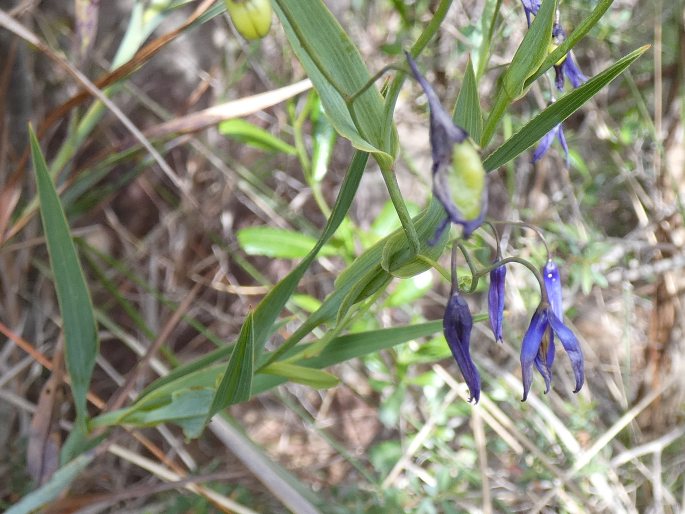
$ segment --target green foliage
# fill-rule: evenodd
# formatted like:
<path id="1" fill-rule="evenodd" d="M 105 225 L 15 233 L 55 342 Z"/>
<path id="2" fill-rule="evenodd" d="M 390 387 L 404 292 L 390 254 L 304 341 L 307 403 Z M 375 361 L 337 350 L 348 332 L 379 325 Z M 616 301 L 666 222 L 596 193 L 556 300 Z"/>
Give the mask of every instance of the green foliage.
<path id="1" fill-rule="evenodd" d="M 86 399 L 98 349 L 99 343 L 91 299 L 83 272 L 76 251 L 65 215 L 53 183 L 48 172 L 48 168 L 33 130 L 29 128 L 32 158 L 40 203 L 40 210 L 58 299 L 62 316 L 65 339 L 65 352 L 67 369 L 71 378 L 71 386 L 77 413 L 77 422 L 84 428 L 88 418 Z"/>

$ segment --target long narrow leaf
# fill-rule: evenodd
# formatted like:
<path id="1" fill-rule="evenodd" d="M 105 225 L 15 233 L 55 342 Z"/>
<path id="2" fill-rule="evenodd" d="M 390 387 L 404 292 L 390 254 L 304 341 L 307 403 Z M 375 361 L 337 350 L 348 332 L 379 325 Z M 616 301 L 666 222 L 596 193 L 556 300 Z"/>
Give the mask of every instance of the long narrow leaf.
<path id="1" fill-rule="evenodd" d="M 332 340 L 318 356 L 295 362 L 299 366 L 319 369 L 324 368 L 401 344 L 422 337 L 430 336 L 442 329 L 442 320 L 419 324 L 383 329 L 340 336 Z M 253 383 L 253 396 L 285 382 L 286 378 L 257 374 Z M 290 358 L 291 354 L 286 354 L 285 358 Z"/>
<path id="2" fill-rule="evenodd" d="M 368 154 L 357 151 L 353 158 L 338 195 L 333 211 L 323 232 L 316 245 L 299 265 L 275 286 L 259 304 L 254 312 L 254 324 L 255 358 L 260 354 L 275 321 L 296 288 L 300 280 L 323 246 L 333 235 L 345 217 L 357 190 L 368 159 Z"/>
<path id="3" fill-rule="evenodd" d="M 549 106 L 484 160 L 484 166 L 487 171 L 491 171 L 508 162 L 529 148 L 554 127 L 566 119 L 603 88 L 618 76 L 651 46 L 646 44 L 627 55 L 580 87 L 570 92 L 556 102 Z"/>
<path id="4" fill-rule="evenodd" d="M 249 313 L 236 343 L 223 376 L 214 396 L 208 415 L 207 420 L 220 410 L 230 405 L 248 400 L 250 396 L 252 380 L 254 372 L 254 341 L 253 314 Z"/>
<path id="5" fill-rule="evenodd" d="M 305 69 L 320 97 L 328 116 L 336 130 L 344 137 L 350 140 L 355 148 L 373 154 L 383 168 L 388 168 L 392 163 L 397 152 L 397 137 L 395 130 L 389 142 L 384 143 L 383 98 L 373 84 L 356 97 L 353 103 L 348 105 L 347 101 L 368 85 L 371 76 L 366 67 L 360 53 L 338 22 L 321 0 L 275 0 L 273 4 L 293 50 Z"/>
<path id="6" fill-rule="evenodd" d="M 35 134 L 29 126 L 30 144 L 37 184 L 41 216 L 53 273 L 55 278 L 55 285 L 62 318 L 65 341 L 66 366 L 71 378 L 71 385 L 78 421 L 85 430 L 87 417 L 86 398 L 99 344 L 91 299 L 63 209 L 53 183 L 48 173 L 48 169 Z"/>

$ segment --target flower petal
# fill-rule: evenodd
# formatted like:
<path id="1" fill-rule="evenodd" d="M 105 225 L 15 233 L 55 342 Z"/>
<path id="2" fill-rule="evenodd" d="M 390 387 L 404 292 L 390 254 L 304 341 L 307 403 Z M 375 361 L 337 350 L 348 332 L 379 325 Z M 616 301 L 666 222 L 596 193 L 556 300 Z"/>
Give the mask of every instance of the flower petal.
<path id="1" fill-rule="evenodd" d="M 575 376 L 576 384 L 574 391 L 575 394 L 581 389 L 584 382 L 584 360 L 580 345 L 576 337 L 573 333 L 554 313 L 550 311 L 549 316 L 549 323 L 562 344 L 571 361 L 573 371 Z"/>
<path id="2" fill-rule="evenodd" d="M 533 155 L 533 161 L 534 163 L 541 159 L 548 150 L 558 130 L 559 125 L 557 125 L 544 136 L 540 141 Z"/>
<path id="3" fill-rule="evenodd" d="M 571 50 L 562 64 L 563 73 L 569 80 L 574 88 L 578 88 L 588 80 L 586 76 L 582 73 L 577 64 L 573 53 Z"/>
<path id="4" fill-rule="evenodd" d="M 550 391 L 552 378 L 552 373 L 551 369 L 554 356 L 552 328 L 548 325 L 543 336 L 538 353 L 535 358 L 535 366 L 545 381 L 545 395 Z M 551 360 L 549 359 L 550 351 L 552 356 Z"/>
<path id="5" fill-rule="evenodd" d="M 462 296 L 457 292 L 452 295 L 447 305 L 444 316 L 443 323 L 444 334 L 453 356 L 470 391 L 471 399 L 477 404 L 480 396 L 480 376 L 470 355 L 470 337 L 473 324 L 471 314 L 468 305 Z"/>
<path id="6" fill-rule="evenodd" d="M 552 311 L 560 320 L 563 316 L 562 295 L 562 287 L 558 267 L 552 259 L 548 259 L 542 270 L 543 280 Z"/>
<path id="7" fill-rule="evenodd" d="M 557 136 L 560 143 L 564 151 L 565 155 L 566 166 L 568 167 L 570 163 L 569 156 L 569 151 L 565 136 L 564 134 L 562 125 L 560 123 L 559 128 L 559 130 Z"/>
<path id="8" fill-rule="evenodd" d="M 535 359 L 538 354 L 544 333 L 548 326 L 547 313 L 547 308 L 538 307 L 533 316 L 522 343 L 520 361 L 521 359 L 523 388 L 524 388 L 522 401 L 526 401 L 532 382 L 532 369 Z"/>
<path id="9" fill-rule="evenodd" d="M 490 284 L 488 294 L 488 308 L 490 323 L 496 341 L 503 342 L 502 329 L 505 294 L 505 287 L 506 267 L 502 265 L 490 271 Z"/>

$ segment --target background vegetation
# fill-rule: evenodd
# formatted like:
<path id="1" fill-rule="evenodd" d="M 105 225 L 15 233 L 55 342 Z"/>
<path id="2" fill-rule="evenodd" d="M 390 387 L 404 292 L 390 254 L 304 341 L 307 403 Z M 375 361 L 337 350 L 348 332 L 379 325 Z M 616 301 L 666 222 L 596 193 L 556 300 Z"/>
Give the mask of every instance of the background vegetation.
<path id="1" fill-rule="evenodd" d="M 196 375 L 216 388 L 235 340 L 249 344 L 252 331 L 268 330 L 250 321 L 260 300 L 309 253 L 328 220 L 355 151 L 347 139 L 335 136 L 277 17 L 264 40 L 247 42 L 234 29 L 218 1 L 41 2 L 0 0 L 0 373 L 0 505 L 22 513 L 41 506 L 51 512 L 576 512 L 679 512 L 685 509 L 683 310 L 683 87 L 685 52 L 683 1 L 616 0 L 574 51 L 582 71 L 593 77 L 643 44 L 652 48 L 564 123 L 572 158 L 568 167 L 558 145 L 533 166 L 529 150 L 490 174 L 490 217 L 522 220 L 542 226 L 562 271 L 567 319 L 581 340 L 586 359 L 587 386 L 576 396 L 566 356 L 555 370 L 555 388 L 545 397 L 537 381 L 527 402 L 521 403 L 518 348 L 539 295 L 531 275 L 515 267 L 508 271 L 504 345 L 496 345 L 485 322 L 475 324 L 471 348 L 484 380 L 480 404 L 473 406 L 439 330 L 450 285 L 435 269 L 393 282 L 353 308 L 342 324 L 317 327 L 308 341 L 334 341 L 353 352 L 321 363 L 337 363 L 328 372 L 276 369 L 270 377 L 296 379 L 230 407 L 203 429 L 193 408 L 205 400 L 206 385 L 166 393 L 175 403 L 172 417 L 152 400 L 125 419 L 122 414 L 156 378 L 205 356 L 214 355 Z M 484 111 L 491 109 L 498 78 L 528 30 L 519 1 L 454 1 L 418 61 L 446 107 L 453 106 L 464 82 L 468 59 L 489 46 L 478 89 Z M 336 279 L 355 258 L 400 226 L 378 165 L 370 160 L 348 215 L 304 275 L 265 350 L 271 351 L 290 337 L 334 289 Z M 447 2 L 350 0 L 326 3 L 358 49 L 370 74 L 400 61 Z M 406 80 L 394 111 L 400 151 L 394 171 L 412 216 L 428 203 L 431 190 L 427 108 L 419 86 Z M 549 91 L 543 78 L 508 109 L 494 137 L 495 148 L 547 106 Z M 97 331 L 100 351 L 79 353 L 85 371 L 94 358 L 93 372 L 66 382 L 64 336 L 89 339 L 88 326 Z M 546 256 L 534 232 L 510 228 L 504 234 L 504 249 L 542 264 Z M 597 1 L 563 0 L 560 5 L 568 33 L 589 15 Z M 82 269 L 54 266 L 55 251 L 79 256 Z M 485 263 L 493 240 L 479 235 L 472 246 Z M 485 294 L 469 297 L 474 313 L 487 313 Z M 489 41 L 487 21 L 496 4 L 502 4 Z M 78 439 L 87 422 L 97 439 Z M 79 337 L 68 331 L 70 311 L 74 326 L 85 327 Z M 274 385 L 261 374 L 252 389 Z M 95 93 L 111 98 L 114 108 L 94 100 Z M 39 136 L 30 149 L 28 122 Z M 230 394 L 246 400 L 239 381 Z"/>

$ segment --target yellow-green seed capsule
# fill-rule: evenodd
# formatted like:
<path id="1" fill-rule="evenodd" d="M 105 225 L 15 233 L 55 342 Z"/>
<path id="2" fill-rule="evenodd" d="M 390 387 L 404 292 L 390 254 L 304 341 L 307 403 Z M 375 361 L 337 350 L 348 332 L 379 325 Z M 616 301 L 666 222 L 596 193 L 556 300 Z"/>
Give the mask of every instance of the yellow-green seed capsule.
<path id="1" fill-rule="evenodd" d="M 463 216 L 465 220 L 473 220 L 479 217 L 483 206 L 482 197 L 486 183 L 486 174 L 480 156 L 469 140 L 459 143 L 453 146 L 451 169 L 448 173 L 447 177 L 452 200 Z"/>
<path id="2" fill-rule="evenodd" d="M 248 40 L 252 40 L 262 38 L 269 32 L 272 19 L 272 9 L 270 0 L 225 0 L 226 7 L 233 23 L 240 34 Z"/>

